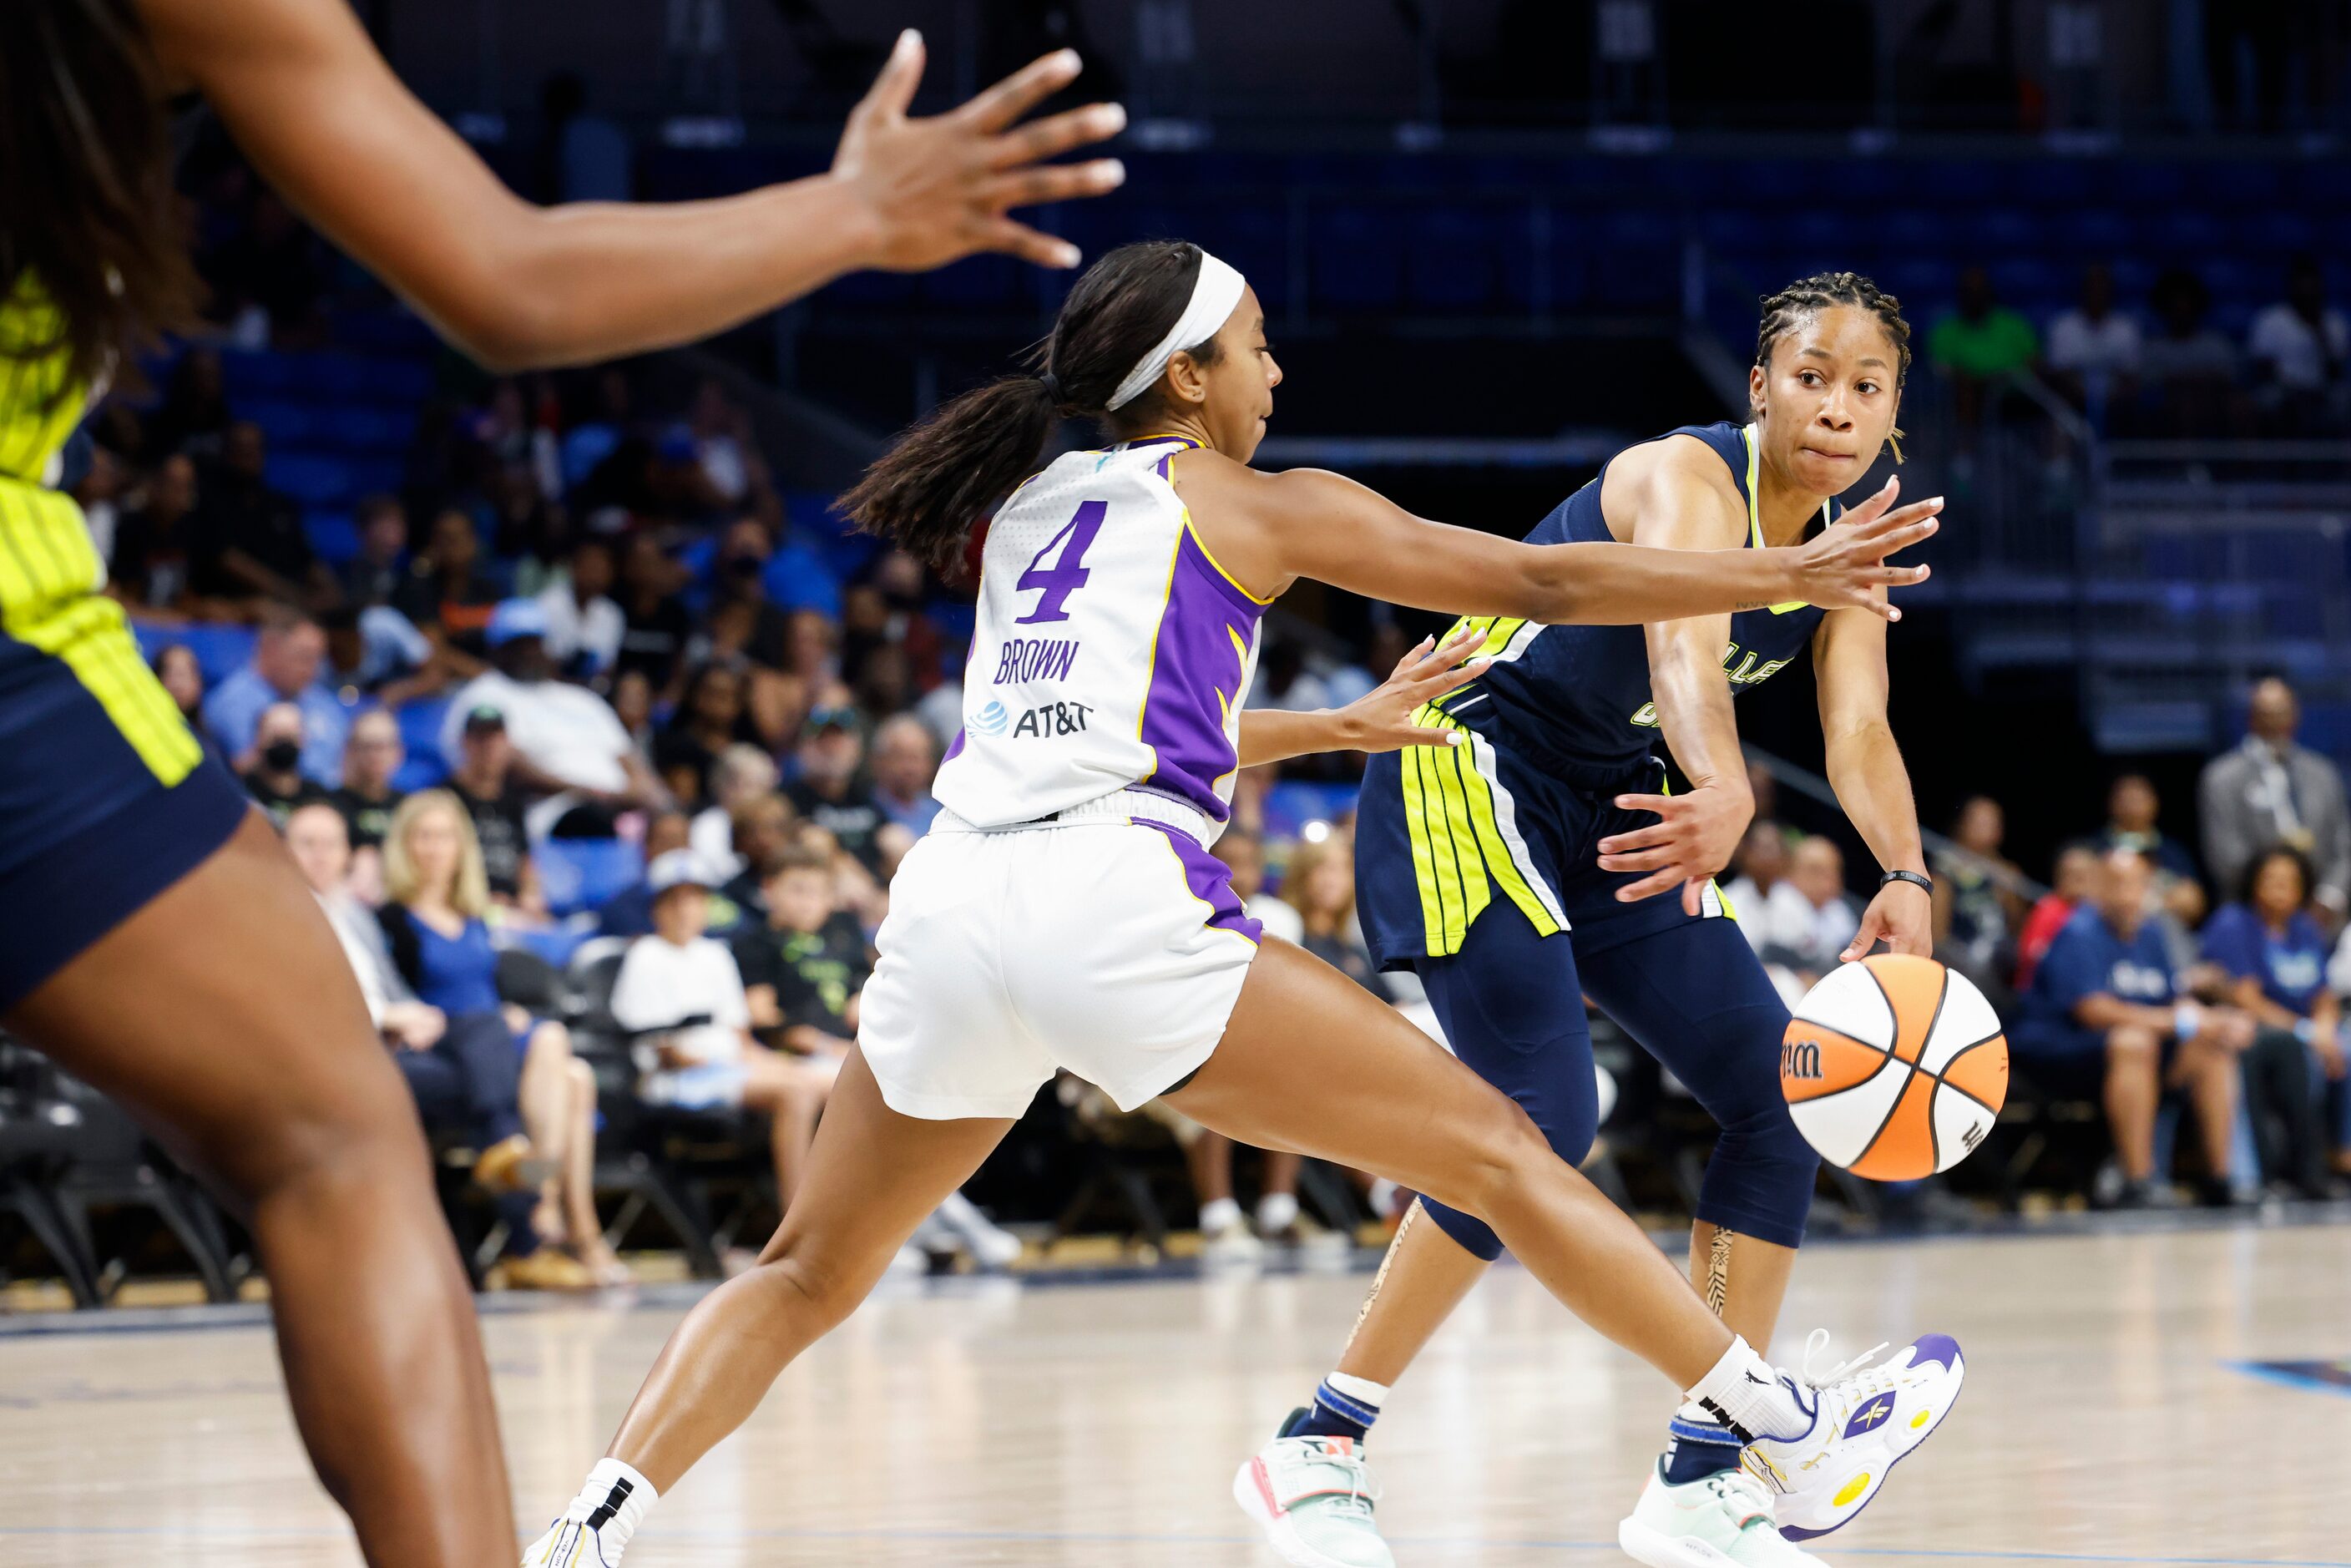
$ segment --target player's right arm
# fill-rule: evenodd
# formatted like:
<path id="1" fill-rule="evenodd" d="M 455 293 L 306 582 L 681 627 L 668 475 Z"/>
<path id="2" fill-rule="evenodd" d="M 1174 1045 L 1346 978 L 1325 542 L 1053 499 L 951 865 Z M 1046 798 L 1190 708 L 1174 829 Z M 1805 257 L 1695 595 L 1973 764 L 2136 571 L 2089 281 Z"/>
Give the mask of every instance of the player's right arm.
<path id="1" fill-rule="evenodd" d="M 1040 161 L 1116 133 L 1125 123 L 1117 107 L 1099 104 L 1016 127 L 1020 116 L 1079 75 L 1073 51 L 1046 57 L 947 115 L 907 118 L 925 59 L 919 37 L 906 33 L 849 124 L 829 172 L 728 199 L 665 204 L 581 204 L 543 209 L 518 198 L 394 77 L 346 5 L 329 0 L 140 0 L 140 9 L 168 73 L 200 89 L 256 166 L 302 213 L 477 359 L 497 369 L 607 359 L 708 336 L 863 267 L 921 271 L 981 250 L 1002 250 L 1047 266 L 1074 266 L 1075 247 L 1010 219 L 1008 208 L 1105 193 L 1124 177 L 1114 159 L 1045 168 Z"/>
<path id="2" fill-rule="evenodd" d="M 1609 872 L 1648 873 L 1617 892 L 1619 902 L 1631 902 L 1681 888 L 1685 911 L 1697 915 L 1703 885 L 1727 865 L 1752 818 L 1753 804 L 1722 661 L 1729 642 L 1730 616 L 1719 614 L 1653 622 L 1646 627 L 1652 698 L 1660 731 L 1692 789 L 1679 796 L 1619 796 L 1621 809 L 1658 812 L 1658 822 L 1601 841 L 1599 865 Z M 1628 481 L 1632 541 L 1670 551 L 1717 551 L 1736 548 L 1747 534 L 1746 507 L 1719 459 L 1695 441 L 1668 441 L 1638 453 L 1640 466 L 1620 476 Z"/>
<path id="3" fill-rule="evenodd" d="M 1886 557 L 1930 535 L 1936 525 L 1927 503 L 1847 530 L 1833 529 L 1801 547 L 1774 550 L 1656 549 L 1643 543 L 1527 544 L 1417 517 L 1365 486 L 1334 473 L 1307 468 L 1266 475 L 1213 453 L 1186 453 L 1175 460 L 1176 483 L 1212 554 L 1254 596 L 1271 600 L 1301 577 L 1397 604 L 1460 614 L 1505 616 L 1556 624 L 1631 624 L 1799 601 L 1828 607 L 1866 607 L 1896 618 L 1876 590 L 1920 582 L 1927 568 L 1887 566 Z"/>

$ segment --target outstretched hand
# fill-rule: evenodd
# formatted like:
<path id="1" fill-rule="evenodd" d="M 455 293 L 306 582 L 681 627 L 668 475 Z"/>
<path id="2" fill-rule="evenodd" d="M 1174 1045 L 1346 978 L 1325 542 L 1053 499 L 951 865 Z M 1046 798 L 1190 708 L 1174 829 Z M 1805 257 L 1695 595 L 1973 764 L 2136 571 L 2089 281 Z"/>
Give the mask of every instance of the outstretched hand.
<path id="1" fill-rule="evenodd" d="M 1902 612 L 1888 601 L 1884 590 L 1922 582 L 1929 576 L 1929 568 L 1886 566 L 1887 557 L 1934 534 L 1944 499 L 1938 497 L 1889 511 L 1898 494 L 1899 479 L 1896 476 L 1869 498 L 1798 549 L 1794 565 L 1798 593 L 1807 602 L 1825 609 L 1864 608 L 1895 622 Z"/>
<path id="2" fill-rule="evenodd" d="M 903 32 L 874 85 L 852 113 L 836 154 L 831 175 L 860 195 L 876 225 L 866 264 L 888 271 L 925 271 L 982 250 L 1005 252 L 1042 266 L 1071 267 L 1081 258 L 1076 246 L 1008 217 L 1008 208 L 1102 194 L 1123 183 L 1124 167 L 1116 158 L 1051 166 L 1042 161 L 1119 133 L 1126 123 L 1123 109 L 1114 104 L 1092 104 L 1026 124 L 1016 124 L 1025 113 L 1078 77 L 1082 66 L 1075 51 L 1066 49 L 1041 57 L 946 114 L 922 120 L 907 117 L 926 58 L 920 35 L 912 29 Z"/>
<path id="3" fill-rule="evenodd" d="M 1433 637 L 1426 637 L 1400 659 L 1385 683 L 1338 711 L 1339 721 L 1350 749 L 1384 753 L 1414 745 L 1458 745 L 1461 731 L 1416 724 L 1414 716 L 1422 707 L 1486 673 L 1491 659 L 1460 660 L 1484 642 L 1487 632 L 1482 626 L 1459 632 L 1439 646 Z"/>

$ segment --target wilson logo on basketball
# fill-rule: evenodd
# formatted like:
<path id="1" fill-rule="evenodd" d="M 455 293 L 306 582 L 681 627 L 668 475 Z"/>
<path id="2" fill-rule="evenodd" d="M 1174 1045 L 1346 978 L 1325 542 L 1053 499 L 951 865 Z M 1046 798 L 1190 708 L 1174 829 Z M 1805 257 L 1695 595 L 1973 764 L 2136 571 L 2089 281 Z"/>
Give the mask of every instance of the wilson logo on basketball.
<path id="1" fill-rule="evenodd" d="M 1782 1047 L 1782 1077 L 1786 1080 L 1818 1081 L 1823 1077 L 1821 1051 L 1817 1041 L 1785 1040 Z"/>

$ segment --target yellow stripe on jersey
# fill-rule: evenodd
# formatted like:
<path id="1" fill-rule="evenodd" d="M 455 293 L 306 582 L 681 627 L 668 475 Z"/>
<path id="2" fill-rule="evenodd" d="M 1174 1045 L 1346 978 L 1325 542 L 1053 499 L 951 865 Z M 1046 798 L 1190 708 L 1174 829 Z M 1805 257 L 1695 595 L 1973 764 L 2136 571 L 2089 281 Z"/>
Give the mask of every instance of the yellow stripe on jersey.
<path id="1" fill-rule="evenodd" d="M 1564 927 L 1548 899 L 1534 886 L 1536 877 L 1519 862 L 1498 812 L 1495 783 L 1481 771 L 1468 727 L 1430 704 L 1414 713 L 1416 725 L 1459 732 L 1464 739 L 1455 746 L 1406 747 L 1402 767 L 1406 826 L 1422 904 L 1426 951 L 1434 956 L 1459 953 L 1469 926 L 1490 903 L 1496 887 L 1517 906 L 1540 936 L 1552 935 Z"/>
<path id="2" fill-rule="evenodd" d="M 68 356 L 56 345 L 63 321 L 57 310 L 47 301 L 29 275 L 20 273 L 14 294 L 0 303 L 0 476 L 39 483 L 50 458 L 83 418 L 83 397 L 68 383 Z"/>
<path id="3" fill-rule="evenodd" d="M 1750 423 L 1742 431 L 1747 458 L 1745 476 L 1750 548 L 1767 549 L 1760 518 L 1760 433 L 1757 424 Z M 1801 600 L 1769 605 L 1771 613 L 1781 615 L 1809 608 L 1809 601 Z M 1831 503 L 1823 501 L 1823 517 L 1825 522 L 1834 522 Z"/>
<path id="4" fill-rule="evenodd" d="M 203 759 L 200 744 L 141 656 L 120 604 L 96 592 L 103 576 L 79 509 L 70 497 L 12 480 L 0 478 L 0 631 L 11 639 L 61 661 L 91 695 L 145 765 L 166 788 L 180 783 Z"/>

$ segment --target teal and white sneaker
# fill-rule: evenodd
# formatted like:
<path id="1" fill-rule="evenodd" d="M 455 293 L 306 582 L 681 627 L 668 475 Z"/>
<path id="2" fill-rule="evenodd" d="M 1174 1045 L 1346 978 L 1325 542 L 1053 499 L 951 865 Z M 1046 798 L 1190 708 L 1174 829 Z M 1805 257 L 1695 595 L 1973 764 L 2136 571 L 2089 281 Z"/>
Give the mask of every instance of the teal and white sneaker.
<path id="1" fill-rule="evenodd" d="M 1784 1540 L 1775 1525 L 1772 1493 L 1758 1479 L 1741 1469 L 1726 1469 L 1677 1487 L 1665 1480 L 1662 1460 L 1651 1474 L 1633 1513 L 1619 1523 L 1620 1547 L 1639 1563 L 1657 1568 L 1823 1568 L 1822 1561 Z"/>
<path id="2" fill-rule="evenodd" d="M 1966 1363 L 1955 1341 L 1944 1334 L 1926 1334 L 1876 1364 L 1869 1364 L 1883 1345 L 1815 1376 L 1811 1363 L 1828 1342 L 1826 1331 L 1815 1331 L 1808 1342 L 1802 1388 L 1782 1374 L 1813 1417 L 1808 1427 L 1797 1436 L 1760 1438 L 1744 1450 L 1742 1464 L 1779 1495 L 1775 1514 L 1788 1540 L 1810 1540 L 1847 1524 L 1872 1500 L 1894 1465 L 1919 1447 L 1947 1416 L 1963 1386 Z"/>
<path id="3" fill-rule="evenodd" d="M 1346 1437 L 1277 1437 L 1238 1470 L 1233 1485 L 1234 1499 L 1262 1531 L 1275 1552 L 1295 1568 L 1395 1568 L 1395 1558 L 1378 1531 L 1373 1511 L 1380 1493 L 1367 1469 L 1361 1446 Z"/>

